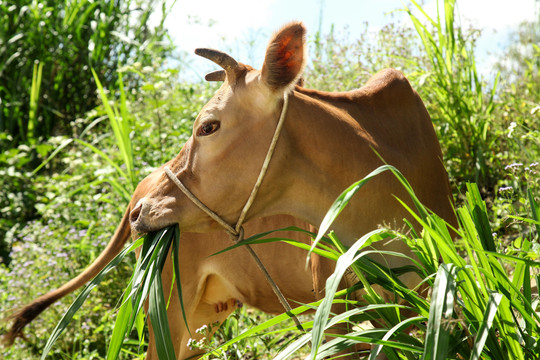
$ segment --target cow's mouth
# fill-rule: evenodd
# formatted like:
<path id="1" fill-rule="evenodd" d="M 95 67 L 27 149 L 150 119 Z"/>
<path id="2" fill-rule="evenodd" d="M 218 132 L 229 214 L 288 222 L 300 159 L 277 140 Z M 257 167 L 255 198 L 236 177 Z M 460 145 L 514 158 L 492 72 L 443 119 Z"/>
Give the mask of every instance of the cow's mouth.
<path id="1" fill-rule="evenodd" d="M 143 223 L 143 222 L 137 221 L 139 222 L 131 223 L 132 232 L 133 232 L 139 235 L 143 235 L 157 230 L 155 229 L 154 229 L 146 224 Z"/>

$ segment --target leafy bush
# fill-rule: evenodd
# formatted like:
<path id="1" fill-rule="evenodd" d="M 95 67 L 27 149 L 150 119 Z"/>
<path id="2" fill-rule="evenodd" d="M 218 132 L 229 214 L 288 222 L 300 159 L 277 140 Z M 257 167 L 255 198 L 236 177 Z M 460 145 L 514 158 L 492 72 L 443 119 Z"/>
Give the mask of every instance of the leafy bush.
<path id="1" fill-rule="evenodd" d="M 33 1 L 27 0 L 0 2 L 0 135 L 10 141 L 1 143 L 1 150 L 16 146 L 20 143 L 32 143 L 58 133 L 71 135 L 70 123 L 97 105 L 95 94 L 96 87 L 89 69 L 94 68 L 106 85 L 115 84 L 117 77 L 115 69 L 119 66 L 139 61 L 145 65 L 151 63 L 154 53 L 167 54 L 167 48 L 164 42 L 166 34 L 161 22 L 155 29 L 150 25 L 149 18 L 155 7 L 152 1 L 139 0 L 135 1 L 108 0 L 94 1 L 82 0 L 63 2 L 48 0 Z"/>
<path id="2" fill-rule="evenodd" d="M 0 266 L 0 309 L 5 317 L 7 311 L 18 307 L 47 291 L 57 287 L 76 275 L 99 254 L 108 241 L 117 224 L 119 216 L 113 203 L 109 201 L 106 187 L 74 195 L 68 194 L 82 178 L 60 175 L 45 183 L 42 191 L 49 194 L 67 194 L 48 207 L 44 205 L 42 218 L 28 222 L 7 236 L 12 247 L 10 255 L 12 260 L 9 267 Z M 94 358 L 99 355 L 103 356 L 103 350 L 112 327 L 112 322 L 102 323 L 105 319 L 111 318 L 123 286 L 117 283 L 112 276 L 98 291 L 97 296 L 86 306 L 84 314 L 77 316 L 74 327 L 69 330 L 68 337 L 72 340 L 61 344 L 55 349 L 53 358 L 61 359 L 82 358 Z M 72 297 L 67 297 L 30 325 L 27 334 L 32 334 L 31 338 L 46 338 Z M 30 359 L 39 357 L 43 344 L 36 342 L 32 347 L 19 342 L 11 349 L 1 349 L 0 354 L 3 359 Z M 117 269 L 117 276 L 121 278 L 128 276 L 131 269 L 129 262 Z M 2 328 L 9 324 L 1 323 Z"/>
<path id="3" fill-rule="evenodd" d="M 91 119 L 85 115 L 100 103 L 95 94 L 97 87 L 89 69 L 95 69 L 104 84 L 114 86 L 118 78 L 116 70 L 119 65 L 137 63 L 148 65 L 170 52 L 162 22 L 165 18 L 165 5 L 162 6 L 162 21 L 154 28 L 148 19 L 155 9 L 154 2 L 142 0 L 112 1 L 108 0 L 96 1 L 81 0 L 64 2 L 45 0 L 35 1 L 21 0 L 0 3 L 0 151 L 0 170 L 4 175 L 0 181 L 3 190 L 0 196 L 0 262 L 9 261 L 8 250 L 10 245 L 6 241 L 6 233 L 18 223 L 23 223 L 37 216 L 36 205 L 40 176 L 30 175 L 49 152 L 59 145 L 56 141 L 46 142 L 51 135 L 63 134 L 78 136 L 81 123 L 86 127 Z M 135 77 L 128 77 L 126 86 L 130 89 L 138 84 L 139 80 Z"/>
<path id="4" fill-rule="evenodd" d="M 540 147 L 540 130 L 538 126 L 540 118 L 540 46 L 540 28 L 537 23 L 523 23 L 520 28 L 512 37 L 512 44 L 507 50 L 504 56 L 505 60 L 496 64 L 496 68 L 501 72 L 501 83 L 497 110 L 493 117 L 500 121 L 502 130 L 498 140 L 505 152 L 502 156 L 508 165 L 512 163 L 531 163 L 539 161 Z"/>

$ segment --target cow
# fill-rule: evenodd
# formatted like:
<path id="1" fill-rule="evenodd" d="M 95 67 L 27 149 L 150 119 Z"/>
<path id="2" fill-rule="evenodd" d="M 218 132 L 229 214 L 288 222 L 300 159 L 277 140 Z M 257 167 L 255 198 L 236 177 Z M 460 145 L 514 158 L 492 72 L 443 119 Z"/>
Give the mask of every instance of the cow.
<path id="1" fill-rule="evenodd" d="M 211 256 L 233 244 L 223 230 L 210 233 L 181 233 L 179 253 L 179 261 L 183 299 L 189 330 L 185 326 L 175 285 L 170 295 L 173 269 L 170 257 L 166 262 L 162 275 L 165 297 L 171 299 L 167 312 L 174 348 L 178 359 L 193 359 L 204 353 L 204 349 L 191 348 L 187 345 L 190 339 L 198 340 L 202 335 L 194 331 L 205 325 L 212 325 L 211 332 L 205 336 L 211 336 L 217 328 L 216 323 L 220 324 L 242 303 L 272 314 L 280 314 L 284 309 L 253 260 L 244 248 L 240 247 L 217 255 Z M 309 303 L 324 297 L 324 281 L 333 272 L 334 262 L 318 256 L 310 256 L 310 266 L 306 267 L 306 251 L 290 245 L 276 242 L 252 246 L 255 251 L 286 298 L 299 303 Z M 159 168 L 140 182 L 134 193 L 121 222 L 106 248 L 94 262 L 79 275 L 58 289 L 45 294 L 16 312 L 10 318 L 13 322 L 11 329 L 4 337 L 5 343 L 12 344 L 16 337 L 22 337 L 23 328 L 49 306 L 86 283 L 91 279 L 120 252 L 130 237 L 138 237 L 131 230 L 129 218 L 132 207 L 156 186 L 163 169 Z M 246 234 L 254 234 L 290 226 L 307 227 L 308 225 L 289 216 L 277 216 L 254 220 L 246 225 Z M 279 232 L 274 235 L 310 243 L 310 238 L 297 232 Z M 158 360 L 153 334 L 150 330 L 147 360 Z"/>
<path id="2" fill-rule="evenodd" d="M 130 215 L 132 229 L 142 232 L 153 231 L 176 223 L 185 231 L 208 232 L 220 227 L 217 221 L 196 202 L 203 204 L 228 225 L 276 214 L 287 214 L 316 226 L 320 224 L 329 208 L 343 190 L 385 163 L 395 166 L 407 179 L 423 204 L 451 224 L 456 224 L 448 175 L 443 165 L 442 152 L 430 117 L 420 97 L 400 71 L 385 68 L 373 76 L 364 86 L 352 91 L 331 93 L 296 86 L 306 62 L 306 28 L 301 22 L 291 22 L 276 32 L 269 42 L 261 71 L 239 62 L 226 53 L 209 49 L 197 49 L 196 53 L 219 64 L 222 69 L 207 75 L 207 80 L 223 81 L 222 86 L 202 109 L 194 123 L 192 134 L 177 156 L 168 162 L 154 189 L 136 204 Z M 349 247 L 363 235 L 381 225 L 400 230 L 406 218 L 413 226 L 419 226 L 398 198 L 415 208 L 405 189 L 392 173 L 388 172 L 375 177 L 355 195 L 334 223 L 331 230 Z M 415 257 L 410 248 L 400 240 L 373 243 L 375 249 L 402 253 L 411 258 Z M 412 264 L 406 257 L 390 257 L 383 259 L 381 255 L 372 255 L 373 259 L 397 268 Z M 412 288 L 422 280 L 415 273 L 409 273 L 400 277 L 404 284 Z M 265 163 L 269 153 L 273 154 L 270 163 Z M 261 166 L 266 171 L 261 181 Z M 251 202 L 249 209 L 245 214 L 246 204 Z M 251 197 L 256 188 L 256 198 Z"/>

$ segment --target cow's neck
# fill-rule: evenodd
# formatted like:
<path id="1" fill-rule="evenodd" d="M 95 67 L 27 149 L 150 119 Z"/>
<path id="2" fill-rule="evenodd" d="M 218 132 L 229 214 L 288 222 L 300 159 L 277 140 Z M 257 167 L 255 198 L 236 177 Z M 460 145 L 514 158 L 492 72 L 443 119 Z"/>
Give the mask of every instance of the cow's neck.
<path id="1" fill-rule="evenodd" d="M 347 112 L 345 103 L 352 104 L 347 94 L 327 94 L 328 98 L 322 99 L 295 91 L 291 96 L 283 137 L 287 153 L 280 165 L 280 177 L 286 192 L 276 206 L 285 208 L 286 212 L 316 225 L 320 223 L 331 205 L 340 193 L 354 182 L 360 179 L 380 164 L 370 147 L 374 145 L 373 140 Z M 361 201 L 350 203 L 351 209 L 347 210 L 333 228 L 337 234 L 345 237 L 361 235 L 366 230 L 357 217 Z M 284 210 L 275 208 L 276 213 Z"/>

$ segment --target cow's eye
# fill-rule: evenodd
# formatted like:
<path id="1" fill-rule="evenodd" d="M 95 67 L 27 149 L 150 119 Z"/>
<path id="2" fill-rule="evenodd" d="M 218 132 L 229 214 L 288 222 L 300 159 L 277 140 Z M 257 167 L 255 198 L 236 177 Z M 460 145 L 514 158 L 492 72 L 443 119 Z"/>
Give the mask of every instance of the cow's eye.
<path id="1" fill-rule="evenodd" d="M 197 132 L 197 136 L 207 136 L 212 134 L 217 131 L 220 127 L 220 122 L 218 121 L 211 121 L 203 123 L 198 129 Z"/>

